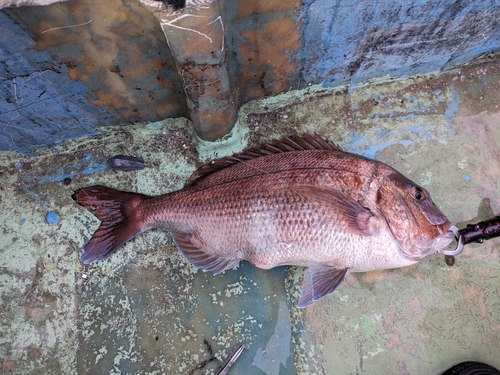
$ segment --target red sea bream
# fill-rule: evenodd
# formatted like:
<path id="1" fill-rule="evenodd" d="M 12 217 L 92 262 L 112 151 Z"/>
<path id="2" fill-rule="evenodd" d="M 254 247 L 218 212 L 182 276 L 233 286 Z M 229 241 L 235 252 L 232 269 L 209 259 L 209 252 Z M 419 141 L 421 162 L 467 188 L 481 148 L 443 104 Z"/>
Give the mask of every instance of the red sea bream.
<path id="1" fill-rule="evenodd" d="M 451 223 L 433 202 L 428 192 L 386 164 L 343 151 L 336 145 L 318 135 L 286 138 L 225 158 L 214 160 L 195 171 L 182 190 L 159 196 L 149 196 L 98 186 L 84 188 L 75 192 L 73 199 L 96 215 L 103 222 L 85 247 L 80 259 L 85 263 L 95 262 L 107 257 L 125 243 L 146 230 L 162 227 L 170 231 L 179 249 L 193 266 L 217 274 L 245 259 L 260 268 L 267 269 L 282 265 L 307 266 L 298 307 L 304 307 L 332 293 L 343 281 L 349 273 L 408 266 L 447 246 L 455 236 L 449 230 Z"/>

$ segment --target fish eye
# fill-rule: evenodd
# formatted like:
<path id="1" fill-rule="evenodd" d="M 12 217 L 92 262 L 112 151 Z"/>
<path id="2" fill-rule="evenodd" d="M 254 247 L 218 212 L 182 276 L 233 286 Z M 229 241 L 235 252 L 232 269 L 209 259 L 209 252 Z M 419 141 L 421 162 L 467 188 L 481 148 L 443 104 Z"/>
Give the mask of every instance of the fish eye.
<path id="1" fill-rule="evenodd" d="M 415 199 L 419 201 L 421 201 L 426 198 L 421 188 L 417 187 L 419 186 L 410 185 L 410 195 Z"/>

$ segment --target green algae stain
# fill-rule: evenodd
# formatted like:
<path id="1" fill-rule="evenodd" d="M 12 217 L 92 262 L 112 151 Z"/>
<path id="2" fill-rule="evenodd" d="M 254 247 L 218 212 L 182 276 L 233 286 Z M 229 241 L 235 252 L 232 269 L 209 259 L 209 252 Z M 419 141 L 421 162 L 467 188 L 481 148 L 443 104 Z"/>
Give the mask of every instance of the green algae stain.
<path id="1" fill-rule="evenodd" d="M 361 319 L 361 326 L 367 337 L 368 336 L 372 336 L 375 332 L 375 325 L 373 320 L 369 317 L 365 315 Z"/>

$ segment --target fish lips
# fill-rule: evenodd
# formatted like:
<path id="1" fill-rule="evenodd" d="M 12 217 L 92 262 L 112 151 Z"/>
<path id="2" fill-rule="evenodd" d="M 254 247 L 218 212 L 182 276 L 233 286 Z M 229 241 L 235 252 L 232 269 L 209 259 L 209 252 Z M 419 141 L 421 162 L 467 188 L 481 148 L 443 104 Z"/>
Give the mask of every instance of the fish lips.
<path id="1" fill-rule="evenodd" d="M 443 235 L 447 233 L 448 232 L 452 233 L 452 235 L 454 234 L 450 231 L 449 230 L 452 225 L 452 224 L 447 218 L 443 223 L 439 224 L 435 224 L 438 231 L 440 235 Z"/>

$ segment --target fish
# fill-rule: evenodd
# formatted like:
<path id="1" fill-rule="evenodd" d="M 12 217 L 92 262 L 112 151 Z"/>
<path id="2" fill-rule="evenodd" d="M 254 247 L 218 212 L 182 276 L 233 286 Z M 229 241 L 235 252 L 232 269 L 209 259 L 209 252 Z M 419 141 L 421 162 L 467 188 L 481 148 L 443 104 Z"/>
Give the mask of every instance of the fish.
<path id="1" fill-rule="evenodd" d="M 449 229 L 452 224 L 434 203 L 428 191 L 410 180 L 387 164 L 345 151 L 335 143 L 318 134 L 303 134 L 272 141 L 243 152 L 211 161 L 195 170 L 182 189 L 159 196 L 151 196 L 98 185 L 79 189 L 72 196 L 75 202 L 91 211 L 102 223 L 84 248 L 79 260 L 87 264 L 105 259 L 129 240 L 150 229 L 163 228 L 169 230 L 177 247 L 193 266 L 216 275 L 246 260 L 262 270 L 285 265 L 306 266 L 298 307 L 303 308 L 329 295 L 339 287 L 350 273 L 402 267 L 414 264 L 444 248 L 455 238 Z"/>

